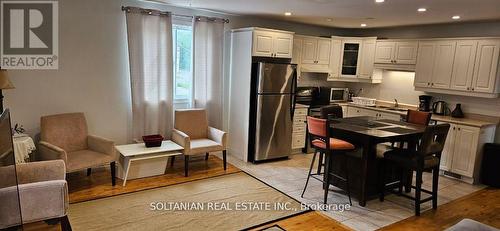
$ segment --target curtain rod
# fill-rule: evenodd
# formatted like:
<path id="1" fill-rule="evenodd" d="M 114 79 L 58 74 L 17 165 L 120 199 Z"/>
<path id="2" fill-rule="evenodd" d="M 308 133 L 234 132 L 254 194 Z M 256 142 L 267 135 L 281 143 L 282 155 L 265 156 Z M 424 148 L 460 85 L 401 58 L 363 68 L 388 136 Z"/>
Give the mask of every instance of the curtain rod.
<path id="1" fill-rule="evenodd" d="M 143 8 L 126 6 L 122 6 L 122 11 L 131 12 L 132 10 L 151 15 L 164 16 L 168 16 L 172 15 L 172 16 L 189 18 L 193 19 L 193 18 L 198 21 L 202 21 L 203 20 L 217 22 L 215 21 L 220 21 L 224 23 L 229 23 L 229 19 L 218 18 L 216 17 L 198 16 L 186 15 L 178 14 L 174 14 L 170 12 L 151 9 L 147 9 Z"/>

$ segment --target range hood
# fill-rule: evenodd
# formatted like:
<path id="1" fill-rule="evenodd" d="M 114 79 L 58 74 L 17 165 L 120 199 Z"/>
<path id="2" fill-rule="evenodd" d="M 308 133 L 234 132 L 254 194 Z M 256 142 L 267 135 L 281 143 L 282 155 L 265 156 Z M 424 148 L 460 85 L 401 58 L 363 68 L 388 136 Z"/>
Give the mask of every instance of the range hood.
<path id="1" fill-rule="evenodd" d="M 315 65 L 317 64 L 310 65 L 306 64 L 302 64 L 300 68 L 301 73 L 302 72 L 309 73 L 330 73 L 331 71 L 329 67 L 329 65 Z"/>
<path id="2" fill-rule="evenodd" d="M 407 64 L 389 64 L 375 63 L 374 66 L 375 69 L 389 70 L 396 71 L 404 71 L 415 72 L 416 66 L 417 65 Z"/>

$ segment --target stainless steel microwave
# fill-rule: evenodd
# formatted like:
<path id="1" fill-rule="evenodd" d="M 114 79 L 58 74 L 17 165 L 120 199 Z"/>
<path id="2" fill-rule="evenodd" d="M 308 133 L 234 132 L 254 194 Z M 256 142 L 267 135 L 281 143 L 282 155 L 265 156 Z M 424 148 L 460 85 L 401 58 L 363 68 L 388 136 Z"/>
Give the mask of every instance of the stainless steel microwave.
<path id="1" fill-rule="evenodd" d="M 349 89 L 347 88 L 331 88 L 330 95 L 330 102 L 334 103 L 335 102 L 344 102 L 348 101 L 349 97 Z"/>

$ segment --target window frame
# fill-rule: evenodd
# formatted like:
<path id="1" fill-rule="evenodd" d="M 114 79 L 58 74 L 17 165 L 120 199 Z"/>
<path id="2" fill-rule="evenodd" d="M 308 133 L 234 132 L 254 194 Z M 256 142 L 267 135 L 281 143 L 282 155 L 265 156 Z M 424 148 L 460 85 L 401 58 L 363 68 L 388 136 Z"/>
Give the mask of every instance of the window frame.
<path id="1" fill-rule="evenodd" d="M 191 52 L 190 78 L 191 82 L 190 91 L 190 97 L 186 98 L 176 98 L 176 75 L 174 72 L 173 79 L 174 88 L 173 91 L 173 100 L 174 104 L 184 108 L 185 107 L 191 108 L 194 104 L 194 29 L 193 18 L 185 17 L 179 17 L 173 16 L 172 21 L 172 33 L 174 33 L 174 28 L 177 26 L 187 26 L 191 27 L 192 34 L 191 45 Z M 175 62 L 173 68 L 175 73 Z M 175 51 L 175 46 L 173 50 Z M 175 42 L 177 41 L 172 41 Z"/>

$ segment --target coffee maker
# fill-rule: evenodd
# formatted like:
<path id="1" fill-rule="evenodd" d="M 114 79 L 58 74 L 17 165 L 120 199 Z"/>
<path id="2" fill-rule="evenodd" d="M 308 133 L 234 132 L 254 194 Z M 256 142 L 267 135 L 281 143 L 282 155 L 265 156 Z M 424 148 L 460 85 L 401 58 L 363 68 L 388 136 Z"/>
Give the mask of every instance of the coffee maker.
<path id="1" fill-rule="evenodd" d="M 419 105 L 418 109 L 419 111 L 430 112 L 431 110 L 431 106 L 432 96 L 424 95 L 420 95 L 419 98 Z"/>

